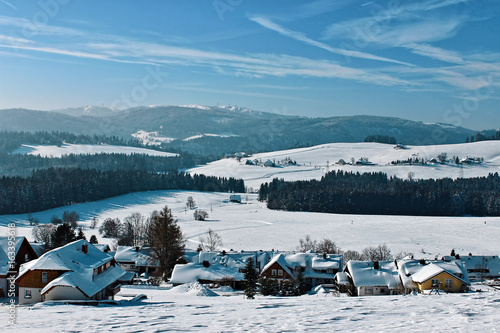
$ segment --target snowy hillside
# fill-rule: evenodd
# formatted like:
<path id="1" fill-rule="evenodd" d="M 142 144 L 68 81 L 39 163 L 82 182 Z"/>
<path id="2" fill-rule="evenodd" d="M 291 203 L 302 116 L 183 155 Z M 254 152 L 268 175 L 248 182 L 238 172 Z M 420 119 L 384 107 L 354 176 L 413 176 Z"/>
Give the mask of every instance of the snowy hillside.
<path id="1" fill-rule="evenodd" d="M 335 143 L 303 148 L 256 154 L 247 158 L 243 158 L 240 162 L 233 158 L 223 159 L 188 171 L 192 173 L 201 173 L 209 175 L 241 178 L 245 180 L 246 186 L 258 189 L 261 183 L 270 181 L 274 178 L 282 178 L 286 180 L 299 180 L 320 179 L 326 171 L 339 170 L 358 172 L 370 172 L 379 171 L 406 179 L 411 171 L 413 178 L 425 179 L 451 177 L 449 178 L 486 176 L 491 172 L 500 172 L 500 141 L 484 141 L 474 143 L 445 145 L 423 146 L 408 146 L 404 149 L 396 149 L 394 145 L 371 143 Z M 456 164 L 452 161 L 443 164 L 430 162 L 425 165 L 391 165 L 392 161 L 414 159 L 429 161 L 441 154 L 446 152 L 448 161 L 455 156 L 460 159 L 468 157 L 484 158 L 484 162 L 479 164 Z M 297 162 L 297 165 L 279 165 L 275 167 L 265 167 L 261 165 L 247 165 L 246 160 L 255 160 L 263 162 L 270 160 L 278 164 L 287 158 Z M 357 162 L 362 158 L 374 165 L 352 165 L 352 161 Z M 344 160 L 347 164 L 343 165 L 337 164 L 340 160 Z"/>
<path id="2" fill-rule="evenodd" d="M 91 155 L 105 153 L 128 154 L 126 155 L 135 154 L 143 154 L 151 156 L 177 156 L 178 154 L 171 153 L 142 148 L 124 146 L 102 145 L 92 145 L 70 144 L 64 144 L 60 147 L 53 145 L 28 145 L 24 144 L 13 152 L 13 154 L 20 154 L 39 155 L 43 157 L 52 157 L 57 158 L 65 155 L 74 154 L 78 155 L 91 154 Z"/>
<path id="3" fill-rule="evenodd" d="M 129 194 L 100 201 L 62 207 L 32 214 L 43 223 L 48 223 L 53 215 L 62 216 L 63 212 L 75 210 L 80 216 L 80 220 L 88 239 L 94 234 L 98 237 L 100 243 L 112 243 L 112 239 L 103 239 L 98 232 L 98 228 L 90 229 L 91 218 L 97 217 L 101 223 L 107 218 L 124 218 L 136 211 L 148 216 L 152 211 L 162 209 L 166 204 L 171 209 L 188 241 L 187 248 L 197 249 L 199 238 L 211 228 L 222 236 L 224 249 L 245 250 L 294 250 L 301 238 L 308 234 L 314 239 L 331 238 L 344 250 L 355 250 L 360 251 L 367 246 L 374 246 L 385 243 L 392 250 L 393 254 L 403 251 L 414 253 L 418 257 L 432 258 L 449 254 L 452 248 L 459 253 L 487 254 L 498 255 L 500 250 L 497 243 L 500 236 L 500 219 L 496 217 L 435 217 L 346 215 L 300 212 L 288 212 L 269 210 L 264 202 L 259 202 L 255 194 L 242 194 L 243 203 L 228 203 L 229 193 L 188 192 L 182 191 L 154 191 Z M 17 235 L 31 238 L 31 228 L 27 220 L 27 215 L 0 215 L 0 233 L 6 234 L 7 224 L 15 221 Z M 205 221 L 194 221 L 193 210 L 186 210 L 186 201 L 189 196 L 193 197 L 199 209 L 205 209 L 210 217 Z"/>

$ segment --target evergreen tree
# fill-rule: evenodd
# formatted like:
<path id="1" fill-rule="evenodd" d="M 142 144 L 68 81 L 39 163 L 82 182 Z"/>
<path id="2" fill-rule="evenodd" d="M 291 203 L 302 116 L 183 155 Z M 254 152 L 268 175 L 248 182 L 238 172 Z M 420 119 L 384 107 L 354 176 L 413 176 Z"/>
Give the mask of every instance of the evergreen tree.
<path id="1" fill-rule="evenodd" d="M 185 240 L 183 235 L 172 214 L 171 210 L 166 205 L 163 210 L 159 212 L 153 212 L 150 220 L 148 234 L 149 242 L 153 252 L 153 258 L 160 262 L 160 270 L 165 279 L 170 275 L 178 259 L 182 257 L 184 253 L 184 248 Z"/>
<path id="2" fill-rule="evenodd" d="M 51 238 L 51 248 L 55 248 L 63 246 L 67 244 L 76 240 L 76 235 L 74 229 L 67 223 L 62 223 L 64 224 L 59 225 L 52 235 Z"/>
<path id="3" fill-rule="evenodd" d="M 78 229 L 78 234 L 76 238 L 78 240 L 82 239 L 86 240 L 86 237 L 83 231 L 83 229 L 84 228 L 80 227 Z"/>
<path id="4" fill-rule="evenodd" d="M 244 288 L 245 286 L 244 292 L 245 296 L 249 299 L 254 299 L 255 293 L 256 295 L 257 285 L 257 274 L 255 270 L 255 266 L 253 260 L 251 257 L 247 259 L 247 263 L 245 268 L 243 272 L 244 274 Z"/>
<path id="5" fill-rule="evenodd" d="M 97 235 L 92 235 L 90 238 L 89 243 L 92 244 L 98 244 L 98 240 L 96 236 Z"/>

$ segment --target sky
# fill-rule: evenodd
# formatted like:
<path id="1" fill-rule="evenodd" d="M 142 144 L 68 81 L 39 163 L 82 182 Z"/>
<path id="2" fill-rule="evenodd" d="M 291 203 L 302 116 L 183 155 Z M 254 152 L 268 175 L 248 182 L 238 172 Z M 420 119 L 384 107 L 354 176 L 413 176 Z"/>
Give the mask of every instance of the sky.
<path id="1" fill-rule="evenodd" d="M 0 108 L 23 108 L 46 110 L 92 105 L 122 109 L 142 105 L 237 105 L 263 111 L 312 117 L 367 115 L 397 117 L 429 123 L 438 122 L 475 129 L 499 129 L 500 122 L 500 2 L 492 0 L 391 0 L 387 1 L 327 0 L 302 1 L 294 0 L 234 0 L 150 1 L 42 0 L 38 1 L 0 0 Z"/>

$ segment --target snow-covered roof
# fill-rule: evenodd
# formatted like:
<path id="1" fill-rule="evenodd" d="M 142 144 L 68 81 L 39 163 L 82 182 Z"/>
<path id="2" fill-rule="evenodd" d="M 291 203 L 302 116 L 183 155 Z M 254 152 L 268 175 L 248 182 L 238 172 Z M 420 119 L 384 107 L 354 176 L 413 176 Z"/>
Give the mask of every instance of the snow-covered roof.
<path id="1" fill-rule="evenodd" d="M 319 270 L 335 269 L 339 269 L 340 262 L 337 260 L 333 260 L 332 258 L 328 258 L 324 259 L 325 258 L 314 257 L 312 260 L 312 269 Z"/>
<path id="2" fill-rule="evenodd" d="M 176 284 L 192 283 L 201 280 L 214 281 L 218 281 L 228 277 L 232 278 L 236 281 L 240 281 L 244 280 L 244 276 L 237 268 L 229 267 L 219 264 L 212 264 L 208 267 L 203 266 L 202 264 L 192 263 L 186 264 L 178 264 L 174 267 L 170 281 L 171 283 Z"/>
<path id="3" fill-rule="evenodd" d="M 399 274 L 404 287 L 409 288 L 416 289 L 418 286 L 412 280 L 412 275 L 419 271 L 423 267 L 425 266 L 425 261 L 423 265 L 419 260 L 409 259 L 401 259 L 397 261 Z"/>
<path id="4" fill-rule="evenodd" d="M 273 252 L 261 251 L 243 251 L 239 252 L 235 251 L 200 251 L 197 257 L 185 254 L 186 259 L 191 262 L 200 263 L 207 261 L 211 264 L 219 263 L 231 267 L 240 268 L 244 268 L 249 257 L 253 259 L 255 263 L 260 263 L 261 267 L 267 264 L 272 256 L 273 256 Z"/>
<path id="5" fill-rule="evenodd" d="M 305 253 L 281 253 L 277 255 L 264 267 L 263 272 L 277 262 L 290 276 L 293 276 L 291 270 L 301 267 L 304 271 L 304 277 L 317 278 L 324 278 L 331 274 L 320 272 L 329 269 L 339 269 L 342 262 L 342 255 L 327 255 L 325 259 L 322 254 L 318 254 L 313 252 L 307 252 Z"/>
<path id="6" fill-rule="evenodd" d="M 484 256 L 480 255 L 472 255 L 470 256 L 460 256 L 460 259 L 468 272 L 471 277 L 476 277 L 477 273 L 473 271 L 476 270 L 484 265 L 489 271 L 485 276 L 495 277 L 500 276 L 500 260 L 499 256 L 495 255 Z M 457 260 L 455 256 L 445 256 L 444 259 L 446 261 L 453 261 Z"/>
<path id="7" fill-rule="evenodd" d="M 400 282 L 398 271 L 393 261 L 379 261 L 379 269 L 374 269 L 374 261 L 356 261 L 352 260 L 347 263 L 347 269 L 353 280 L 355 287 L 366 286 L 386 286 L 389 288 L 395 288 Z"/>
<path id="8" fill-rule="evenodd" d="M 465 283 L 470 284 L 468 277 L 468 275 L 460 261 L 455 261 L 453 262 L 434 262 L 427 265 L 423 267 L 414 274 L 412 275 L 412 279 L 414 282 L 421 283 L 427 281 L 440 274 L 446 272 L 453 275 Z"/>
<path id="9" fill-rule="evenodd" d="M 0 248 L 2 248 L 5 253 L 8 253 L 9 243 L 9 238 L 11 237 L 2 236 L 4 237 L 0 237 Z M 25 238 L 26 237 L 15 237 L 15 239 L 13 240 L 15 244 L 15 253 L 17 254 Z"/>
<path id="10" fill-rule="evenodd" d="M 287 274 L 293 277 L 294 276 L 292 272 L 291 272 L 289 268 L 289 264 L 285 259 L 285 255 L 281 253 L 271 259 L 271 261 L 264 267 L 262 271 L 267 271 L 270 267 L 276 263 L 278 263 L 284 270 Z M 294 268 L 294 266 L 291 267 Z"/>
<path id="11" fill-rule="evenodd" d="M 159 263 L 158 260 L 153 259 L 152 254 L 152 248 L 140 248 L 128 246 L 118 246 L 117 250 L 114 257 L 117 262 L 134 262 L 136 266 L 141 266 L 158 267 Z"/>
<path id="12" fill-rule="evenodd" d="M 335 276 L 336 283 L 339 285 L 349 285 L 349 278 L 347 273 L 343 272 L 338 272 Z"/>
<path id="13" fill-rule="evenodd" d="M 94 269 L 112 261 L 113 257 L 99 250 L 85 240 L 78 240 L 61 247 L 57 248 L 46 253 L 39 258 L 21 265 L 18 280 L 29 271 L 36 270 L 56 270 L 66 272 L 46 285 L 42 292 L 42 294 L 57 286 L 65 286 L 77 288 L 90 297 L 114 282 L 126 273 L 120 267 L 110 266 L 100 274 L 94 277 Z M 87 245 L 86 254 L 82 248 Z"/>

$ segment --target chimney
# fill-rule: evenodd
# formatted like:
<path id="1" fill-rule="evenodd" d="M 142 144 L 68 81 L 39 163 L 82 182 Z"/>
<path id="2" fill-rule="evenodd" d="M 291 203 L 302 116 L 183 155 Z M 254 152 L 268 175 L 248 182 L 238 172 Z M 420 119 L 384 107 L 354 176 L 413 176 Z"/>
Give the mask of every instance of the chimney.
<path id="1" fill-rule="evenodd" d="M 87 244 L 83 244 L 82 247 L 82 252 L 86 254 L 88 253 L 88 246 Z"/>
<path id="2" fill-rule="evenodd" d="M 139 246 L 136 246 L 135 249 L 136 252 L 139 252 Z"/>
<path id="3" fill-rule="evenodd" d="M 378 270 L 379 268 L 379 261 L 374 261 L 373 264 L 373 268 Z"/>

